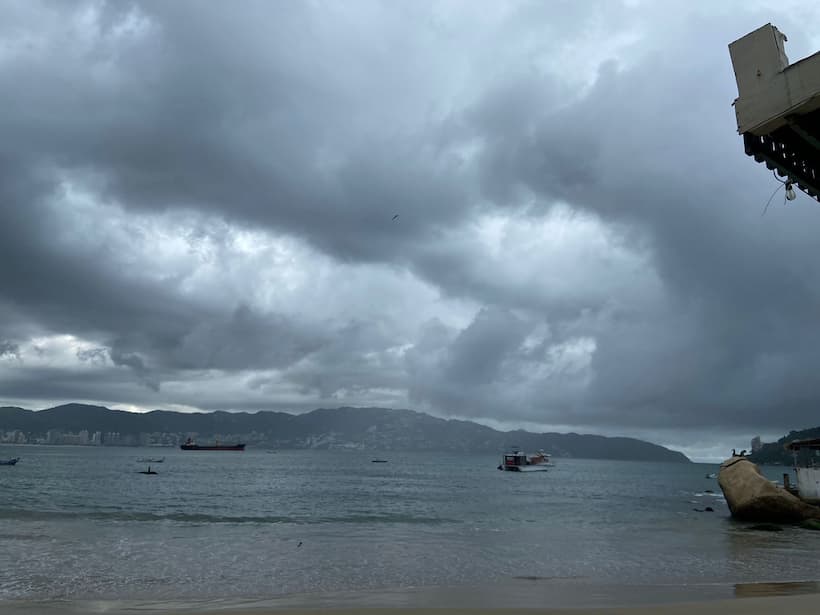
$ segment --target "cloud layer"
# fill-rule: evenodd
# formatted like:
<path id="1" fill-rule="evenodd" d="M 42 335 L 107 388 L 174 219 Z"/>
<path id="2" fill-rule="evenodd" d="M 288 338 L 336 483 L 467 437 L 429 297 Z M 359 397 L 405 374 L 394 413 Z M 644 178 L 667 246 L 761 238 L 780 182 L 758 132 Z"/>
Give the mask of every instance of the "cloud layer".
<path id="1" fill-rule="evenodd" d="M 775 184 L 764 168 L 744 156 L 730 104 L 736 93 L 726 45 L 771 19 L 788 35 L 792 60 L 816 51 L 820 11 L 796 4 L 786 17 L 769 15 L 746 2 L 716 9 L 707 3 L 505 3 L 477 12 L 470 3 L 242 3 L 240 11 L 210 2 L 62 3 L 18 1 L 7 5 L 0 36 L 0 402 L 34 406 L 71 399 L 142 408 L 303 410 L 333 404 L 405 407 L 505 424 L 649 435 L 672 445 L 709 447 L 724 439 L 814 425 L 820 352 L 817 208 L 807 197 L 759 215 Z"/>

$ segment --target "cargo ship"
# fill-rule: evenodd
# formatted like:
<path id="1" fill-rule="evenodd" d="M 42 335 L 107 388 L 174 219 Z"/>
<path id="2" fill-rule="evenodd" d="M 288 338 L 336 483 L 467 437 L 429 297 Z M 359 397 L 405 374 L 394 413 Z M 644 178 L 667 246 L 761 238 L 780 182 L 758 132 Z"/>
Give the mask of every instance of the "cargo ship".
<path id="1" fill-rule="evenodd" d="M 184 444 L 180 445 L 180 449 L 188 451 L 244 451 L 246 445 L 242 443 L 228 445 L 216 443 L 212 445 L 198 445 L 189 437 Z"/>

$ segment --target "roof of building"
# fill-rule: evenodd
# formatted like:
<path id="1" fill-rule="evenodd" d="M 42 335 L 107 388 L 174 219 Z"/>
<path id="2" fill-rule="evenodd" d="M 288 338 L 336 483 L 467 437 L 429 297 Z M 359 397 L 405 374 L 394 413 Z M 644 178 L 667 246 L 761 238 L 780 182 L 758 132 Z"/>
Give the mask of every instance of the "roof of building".
<path id="1" fill-rule="evenodd" d="M 734 102 L 737 119 L 738 132 L 743 135 L 745 152 L 781 177 L 785 183 L 794 185 L 820 202 L 820 51 L 790 65 L 783 46 L 787 39 L 775 26 L 767 24 L 728 45 L 738 87 L 739 96 Z"/>

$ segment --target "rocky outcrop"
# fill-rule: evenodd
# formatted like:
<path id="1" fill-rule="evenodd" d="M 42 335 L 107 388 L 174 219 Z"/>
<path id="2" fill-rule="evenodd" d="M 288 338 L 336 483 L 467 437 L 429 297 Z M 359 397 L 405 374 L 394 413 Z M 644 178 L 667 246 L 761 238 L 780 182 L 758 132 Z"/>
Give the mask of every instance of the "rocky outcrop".
<path id="1" fill-rule="evenodd" d="M 799 523 L 808 519 L 820 519 L 820 508 L 809 505 L 790 493 L 774 484 L 762 474 L 757 466 L 745 457 L 735 456 L 722 463 L 718 476 L 718 481 L 733 517 L 746 521 L 777 523 Z"/>

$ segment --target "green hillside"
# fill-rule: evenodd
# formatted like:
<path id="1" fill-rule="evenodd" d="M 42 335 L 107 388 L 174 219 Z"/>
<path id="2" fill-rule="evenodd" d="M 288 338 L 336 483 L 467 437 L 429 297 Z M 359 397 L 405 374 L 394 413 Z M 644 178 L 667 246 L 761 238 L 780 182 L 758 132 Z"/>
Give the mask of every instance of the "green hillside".
<path id="1" fill-rule="evenodd" d="M 764 465 L 792 465 L 794 461 L 792 452 L 786 449 L 786 445 L 791 441 L 815 438 L 820 438 L 820 427 L 815 427 L 798 431 L 792 431 L 788 434 L 775 442 L 764 444 L 761 449 L 750 456 L 750 459 L 756 463 Z M 811 451 L 801 451 L 798 458 L 798 462 L 803 463 L 808 459 Z"/>

